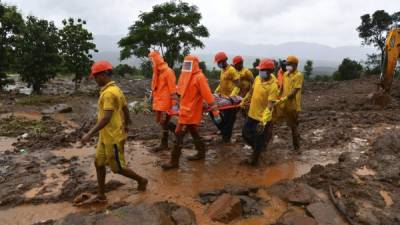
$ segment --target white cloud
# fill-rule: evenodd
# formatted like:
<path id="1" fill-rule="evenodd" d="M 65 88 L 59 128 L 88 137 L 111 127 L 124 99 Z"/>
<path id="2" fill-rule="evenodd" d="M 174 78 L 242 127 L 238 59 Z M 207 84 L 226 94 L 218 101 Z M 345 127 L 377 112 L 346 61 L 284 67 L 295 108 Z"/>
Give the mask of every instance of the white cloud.
<path id="1" fill-rule="evenodd" d="M 373 0 L 326 0 L 322 1 L 314 0 L 245 0 L 189 0 L 188 2 L 197 5 L 203 16 L 202 22 L 209 28 L 210 38 L 222 40 L 236 41 L 251 44 L 276 44 L 293 41 L 315 42 L 332 46 L 351 45 L 359 45 L 360 40 L 355 29 L 360 24 L 360 16 L 366 13 L 372 13 L 376 10 L 383 9 L 391 13 L 400 10 L 398 0 L 377 1 Z M 140 12 L 151 10 L 152 5 L 163 2 L 159 0 L 142 1 L 138 0 L 61 0 L 57 1 L 51 0 L 5 0 L 8 3 L 17 5 L 25 15 L 31 14 L 51 20 L 54 20 L 56 24 L 60 24 L 62 19 L 70 17 L 79 17 L 87 20 L 89 30 L 96 34 L 120 35 L 127 33 L 127 29 L 137 18 Z"/>

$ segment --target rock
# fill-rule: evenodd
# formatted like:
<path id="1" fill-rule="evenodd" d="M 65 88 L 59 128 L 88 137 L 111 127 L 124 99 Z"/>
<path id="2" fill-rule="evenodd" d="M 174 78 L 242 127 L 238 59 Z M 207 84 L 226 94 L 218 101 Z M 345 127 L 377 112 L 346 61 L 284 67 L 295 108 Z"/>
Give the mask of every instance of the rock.
<path id="1" fill-rule="evenodd" d="M 218 197 L 219 196 L 225 192 L 222 190 L 212 190 L 210 191 L 205 191 L 198 194 L 198 199 L 200 203 L 205 204 L 211 203 L 215 201 Z"/>
<path id="2" fill-rule="evenodd" d="M 380 222 L 374 214 L 373 210 L 369 208 L 360 208 L 356 215 L 357 216 L 359 221 L 363 224 L 369 225 L 373 225 L 380 224 Z"/>
<path id="3" fill-rule="evenodd" d="M 242 214 L 242 207 L 240 198 L 236 196 L 233 196 L 229 194 L 224 194 L 218 198 L 215 202 L 211 204 L 207 211 L 207 213 L 211 219 L 211 220 L 220 222 L 224 223 L 228 223 L 233 220 L 240 217 Z"/>
<path id="4" fill-rule="evenodd" d="M 287 200 L 292 203 L 295 204 L 299 204 L 304 205 L 309 204 L 317 199 L 319 199 L 318 198 L 314 189 L 307 185 L 308 184 L 299 183 L 291 190 L 287 194 Z"/>
<path id="5" fill-rule="evenodd" d="M 286 201 L 290 202 L 294 204 L 305 205 L 309 204 L 313 202 L 316 202 L 319 198 L 316 193 L 316 190 L 308 185 L 303 183 L 296 183 L 292 181 L 285 181 L 274 185 L 268 188 L 268 192 L 272 195 L 276 195 L 280 198 Z"/>
<path id="6" fill-rule="evenodd" d="M 55 105 L 47 109 L 42 110 L 42 113 L 45 114 L 63 113 L 68 113 L 72 112 L 72 107 L 66 104 L 58 104 L 56 105 Z"/>
<path id="7" fill-rule="evenodd" d="M 248 196 L 244 195 L 240 195 L 239 197 L 241 201 L 242 204 L 243 214 L 246 218 L 247 217 L 254 215 L 263 215 L 262 206 L 260 202 Z"/>
<path id="8" fill-rule="evenodd" d="M 343 223 L 339 215 L 333 205 L 328 203 L 321 202 L 318 202 L 308 205 L 306 209 L 309 214 L 313 216 L 313 217 L 318 223 L 326 225 L 342 225 Z"/>
<path id="9" fill-rule="evenodd" d="M 312 218 L 297 210 L 290 209 L 281 216 L 278 220 L 276 224 L 277 225 L 318 225 L 317 221 L 316 221 Z"/>
<path id="10" fill-rule="evenodd" d="M 56 222 L 55 225 L 91 225 L 95 224 L 100 225 L 106 224 L 119 225 L 196 225 L 196 219 L 193 211 L 189 209 L 171 202 L 159 202 L 152 204 L 143 203 L 136 206 L 130 206 L 132 205 L 125 206 L 111 210 L 106 210 L 105 212 L 97 214 L 85 214 L 83 213 L 71 214 Z"/>

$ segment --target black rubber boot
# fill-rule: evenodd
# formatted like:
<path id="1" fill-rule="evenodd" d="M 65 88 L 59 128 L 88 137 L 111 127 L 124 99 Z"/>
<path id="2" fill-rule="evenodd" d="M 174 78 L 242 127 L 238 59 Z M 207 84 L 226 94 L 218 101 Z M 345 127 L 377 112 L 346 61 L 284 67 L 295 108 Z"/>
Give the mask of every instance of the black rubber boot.
<path id="1" fill-rule="evenodd" d="M 249 162 L 250 165 L 253 166 L 257 166 L 258 164 L 261 153 L 261 151 L 257 150 L 253 150 L 250 161 Z"/>
<path id="2" fill-rule="evenodd" d="M 297 128 L 293 129 L 292 130 L 292 139 L 293 147 L 294 151 L 299 151 L 300 147 L 300 136 L 298 132 Z"/>
<path id="3" fill-rule="evenodd" d="M 179 167 L 179 160 L 181 153 L 181 145 L 177 144 L 175 144 L 173 149 L 171 153 L 171 158 L 169 163 L 163 164 L 161 166 L 163 170 L 167 170 L 174 169 Z"/>
<path id="4" fill-rule="evenodd" d="M 168 130 L 163 130 L 161 141 L 160 145 L 158 146 L 153 149 L 153 152 L 157 152 L 168 149 Z"/>
<path id="5" fill-rule="evenodd" d="M 193 161 L 205 159 L 206 150 L 205 145 L 199 136 L 193 139 L 195 147 L 197 151 L 197 153 L 195 155 L 187 157 L 187 158 L 189 161 Z"/>

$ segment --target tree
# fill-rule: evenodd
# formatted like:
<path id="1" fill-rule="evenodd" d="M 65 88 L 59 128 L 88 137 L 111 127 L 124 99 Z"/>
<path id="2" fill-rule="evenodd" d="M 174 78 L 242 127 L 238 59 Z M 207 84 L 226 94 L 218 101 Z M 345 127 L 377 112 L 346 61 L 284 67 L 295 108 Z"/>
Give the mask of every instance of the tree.
<path id="1" fill-rule="evenodd" d="M 59 32 L 60 40 L 60 44 L 61 54 L 63 61 L 63 67 L 69 72 L 74 73 L 75 90 L 77 90 L 82 79 L 85 75 L 89 74 L 91 65 L 93 64 L 92 56 L 91 51 L 97 52 L 96 46 L 93 42 L 93 35 L 88 30 L 83 27 L 86 25 L 86 20 L 77 19 L 76 23 L 72 17 L 67 20 L 63 20 L 62 22 L 64 26 Z"/>
<path id="2" fill-rule="evenodd" d="M 203 48 L 204 45 L 200 39 L 209 36 L 207 28 L 199 23 L 202 17 L 198 10 L 197 6 L 182 2 L 172 1 L 153 6 L 152 12 L 142 12 L 139 16 L 139 20 L 134 23 L 129 29 L 129 34 L 119 41 L 119 45 L 122 49 L 119 56 L 121 60 L 129 58 L 133 55 L 140 58 L 148 57 L 149 49 L 156 49 L 160 51 L 171 68 L 173 68 L 176 61 L 182 61 L 184 56 L 190 53 L 191 48 Z"/>
<path id="3" fill-rule="evenodd" d="M 16 6 L 9 6 L 4 4 L 0 2 L 0 90 L 7 84 L 11 83 L 11 80 L 8 80 L 6 74 L 12 67 L 15 63 L 16 53 L 15 49 L 16 47 L 16 40 L 19 35 L 21 35 L 22 31 L 24 28 L 24 21 L 21 15 L 17 10 Z"/>
<path id="4" fill-rule="evenodd" d="M 339 66 L 337 71 L 333 74 L 333 79 L 336 80 L 348 80 L 355 79 L 360 77 L 363 70 L 363 66 L 356 61 L 355 61 L 348 58 L 345 58 Z"/>
<path id="5" fill-rule="evenodd" d="M 130 75 L 134 75 L 138 72 L 136 67 L 132 67 L 127 64 L 120 64 L 113 69 L 113 73 L 118 75 L 121 76 L 125 76 L 126 74 Z"/>
<path id="6" fill-rule="evenodd" d="M 306 80 L 310 79 L 311 73 L 312 75 L 313 67 L 313 61 L 309 60 L 307 60 L 305 65 L 304 66 L 304 73 L 305 79 L 308 79 Z"/>
<path id="7" fill-rule="evenodd" d="M 367 74 L 373 74 L 375 75 L 380 74 L 381 70 L 381 55 L 379 54 L 373 53 L 371 54 L 367 54 L 367 59 L 364 63 L 365 67 L 365 70 Z"/>
<path id="8" fill-rule="evenodd" d="M 372 45 L 379 49 L 381 57 L 381 62 L 383 61 L 386 36 L 386 34 L 391 24 L 400 21 L 400 11 L 390 15 L 383 10 L 376 10 L 372 15 L 368 14 L 361 16 L 361 24 L 356 28 L 359 33 L 359 37 L 363 39 L 362 44 L 365 45 Z"/>
<path id="9" fill-rule="evenodd" d="M 140 65 L 140 71 L 143 76 L 147 78 L 152 78 L 153 73 L 153 69 L 152 64 L 150 60 L 143 60 L 143 61 Z"/>
<path id="10" fill-rule="evenodd" d="M 204 61 L 200 61 L 202 62 L 199 62 L 199 66 L 201 70 L 205 73 L 207 72 L 207 67 L 205 62 Z"/>
<path id="11" fill-rule="evenodd" d="M 23 81 L 27 82 L 29 86 L 33 87 L 33 92 L 39 94 L 41 90 L 42 85 L 50 79 L 54 77 L 60 68 L 61 59 L 58 48 L 59 42 L 58 30 L 52 21 L 50 22 L 46 20 L 39 19 L 33 16 L 27 16 L 26 27 L 23 32 L 23 34 L 17 41 L 17 55 L 18 65 L 16 68 L 20 74 Z"/>

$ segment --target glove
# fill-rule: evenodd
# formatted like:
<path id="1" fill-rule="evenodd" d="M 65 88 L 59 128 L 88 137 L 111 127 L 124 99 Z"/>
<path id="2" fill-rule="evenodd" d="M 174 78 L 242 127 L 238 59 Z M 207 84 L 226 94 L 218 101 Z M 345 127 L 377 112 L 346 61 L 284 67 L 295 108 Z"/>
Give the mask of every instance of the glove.
<path id="1" fill-rule="evenodd" d="M 259 122 L 256 128 L 256 133 L 257 135 L 261 135 L 264 131 L 265 127 L 265 124 L 261 122 Z"/>
<path id="2" fill-rule="evenodd" d="M 221 118 L 219 110 L 216 110 L 212 111 L 212 112 L 215 124 L 220 124 L 222 122 L 222 118 Z"/>
<path id="3" fill-rule="evenodd" d="M 265 126 L 265 124 L 271 120 L 272 118 L 272 112 L 268 109 L 270 108 L 266 108 L 263 113 L 262 119 L 261 123 Z"/>

